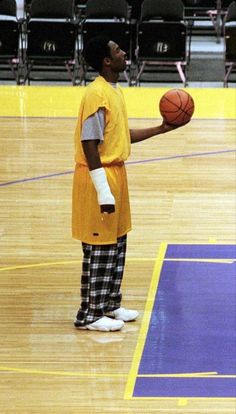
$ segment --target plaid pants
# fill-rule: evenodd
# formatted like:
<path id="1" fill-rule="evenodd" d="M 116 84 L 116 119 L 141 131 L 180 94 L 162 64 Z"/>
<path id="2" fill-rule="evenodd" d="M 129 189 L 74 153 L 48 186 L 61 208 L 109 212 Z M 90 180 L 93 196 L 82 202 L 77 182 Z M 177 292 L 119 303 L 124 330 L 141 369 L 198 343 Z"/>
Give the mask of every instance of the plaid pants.
<path id="1" fill-rule="evenodd" d="M 117 244 L 105 245 L 93 245 L 82 243 L 83 252 L 84 256 L 83 259 L 81 283 L 81 306 L 78 312 L 75 325 L 78 326 L 82 326 L 91 323 L 104 316 L 104 313 L 114 310 L 120 307 L 122 295 L 120 289 L 124 271 L 127 237 L 126 235 L 117 239 Z"/>

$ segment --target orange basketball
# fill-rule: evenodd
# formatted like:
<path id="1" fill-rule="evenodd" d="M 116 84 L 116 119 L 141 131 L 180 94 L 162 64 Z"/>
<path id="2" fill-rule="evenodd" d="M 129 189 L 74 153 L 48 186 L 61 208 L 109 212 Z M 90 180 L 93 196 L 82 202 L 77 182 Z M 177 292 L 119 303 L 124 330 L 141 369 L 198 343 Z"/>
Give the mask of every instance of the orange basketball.
<path id="1" fill-rule="evenodd" d="M 194 112 L 194 102 L 192 97 L 185 90 L 179 89 L 171 89 L 164 94 L 160 100 L 159 105 L 159 109 L 162 116 L 166 123 L 178 126 L 184 125 L 189 122 Z"/>

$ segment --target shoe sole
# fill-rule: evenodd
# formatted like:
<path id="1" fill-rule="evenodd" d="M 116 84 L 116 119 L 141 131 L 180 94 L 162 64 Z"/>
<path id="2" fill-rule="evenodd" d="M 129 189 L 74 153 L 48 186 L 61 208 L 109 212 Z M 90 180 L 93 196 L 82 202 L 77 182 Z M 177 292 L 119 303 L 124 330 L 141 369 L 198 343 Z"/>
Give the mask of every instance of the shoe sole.
<path id="1" fill-rule="evenodd" d="M 115 328 L 110 328 L 110 329 L 105 327 L 103 328 L 98 328 L 100 329 L 87 325 L 85 326 L 76 326 L 75 325 L 76 329 L 85 330 L 96 331 L 107 332 L 112 331 L 112 332 L 121 330 L 122 329 L 124 325 L 123 324 L 120 328 L 114 327 Z"/>

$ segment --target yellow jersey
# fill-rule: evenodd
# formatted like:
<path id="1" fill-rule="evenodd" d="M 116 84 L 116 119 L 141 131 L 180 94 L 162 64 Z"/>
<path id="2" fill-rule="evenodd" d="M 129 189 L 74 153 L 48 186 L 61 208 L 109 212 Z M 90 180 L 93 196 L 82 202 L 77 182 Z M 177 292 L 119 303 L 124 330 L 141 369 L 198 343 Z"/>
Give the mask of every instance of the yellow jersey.
<path id="1" fill-rule="evenodd" d="M 77 125 L 75 132 L 75 162 L 79 164 L 87 165 L 81 142 L 82 123 L 90 116 L 97 112 L 99 108 L 105 108 L 105 124 L 104 141 L 98 145 L 98 149 L 101 161 L 103 165 L 114 163 L 124 162 L 130 154 L 130 148 L 131 144 L 126 107 L 122 91 L 118 84 L 116 88 L 115 88 L 101 76 L 99 76 L 87 87 L 81 102 Z"/>
<path id="2" fill-rule="evenodd" d="M 75 161 L 76 163 L 73 184 L 72 219 L 72 233 L 73 237 L 80 240 L 85 243 L 100 245 L 117 243 L 117 238 L 122 236 L 131 230 L 131 218 L 126 170 L 124 164 L 130 153 L 131 142 L 126 107 L 122 91 L 119 85 L 115 88 L 105 80 L 102 76 L 98 76 L 87 88 L 81 102 L 75 134 Z M 97 193 L 90 177 L 88 168 L 81 141 L 81 134 L 83 122 L 90 116 L 97 112 L 99 108 L 105 108 L 105 121 L 104 140 L 98 144 L 98 149 L 102 165 L 104 166 L 111 191 L 115 199 L 115 212 L 110 214 L 101 214 L 99 205 L 97 199 Z"/>

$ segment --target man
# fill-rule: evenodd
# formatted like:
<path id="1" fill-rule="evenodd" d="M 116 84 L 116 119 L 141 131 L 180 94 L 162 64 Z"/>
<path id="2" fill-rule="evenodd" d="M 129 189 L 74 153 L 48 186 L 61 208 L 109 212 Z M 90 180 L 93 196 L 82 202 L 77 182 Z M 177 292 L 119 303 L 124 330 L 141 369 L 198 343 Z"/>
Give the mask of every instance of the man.
<path id="1" fill-rule="evenodd" d="M 125 103 L 121 89 L 117 83 L 120 72 L 124 71 L 126 67 L 126 54 L 116 43 L 104 36 L 94 38 L 88 43 L 83 53 L 87 63 L 99 72 L 99 76 L 87 87 L 81 102 L 78 121 L 75 133 L 75 159 L 76 163 L 73 186 L 73 202 L 72 229 L 73 237 L 82 241 L 83 257 L 81 284 L 81 305 L 74 324 L 77 328 L 102 331 L 114 331 L 119 330 L 124 326 L 124 322 L 135 320 L 138 316 L 138 311 L 121 308 L 121 284 L 124 271 L 127 233 L 131 230 L 131 224 L 129 200 L 126 173 L 124 162 L 130 154 L 130 144 L 141 141 L 153 136 L 167 132 L 175 128 L 163 122 L 160 126 L 143 129 L 129 129 Z"/>

